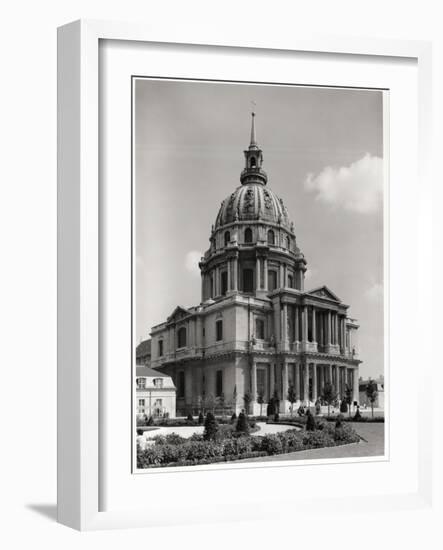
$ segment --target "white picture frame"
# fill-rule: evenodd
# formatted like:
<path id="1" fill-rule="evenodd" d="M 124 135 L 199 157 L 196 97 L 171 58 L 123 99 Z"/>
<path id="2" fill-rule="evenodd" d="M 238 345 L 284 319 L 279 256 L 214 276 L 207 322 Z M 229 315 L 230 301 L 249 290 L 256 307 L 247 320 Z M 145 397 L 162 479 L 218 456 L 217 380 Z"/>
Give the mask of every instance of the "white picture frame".
<path id="1" fill-rule="evenodd" d="M 58 35 L 58 133 L 58 232 L 58 458 L 58 522 L 80 530 L 84 530 L 181 523 L 194 520 L 197 513 L 201 522 L 215 520 L 212 512 L 194 498 L 190 506 L 190 515 L 173 508 L 167 518 L 163 512 L 133 507 L 133 502 L 123 499 L 118 510 L 102 511 L 100 504 L 100 485 L 102 478 L 100 467 L 100 366 L 99 349 L 100 327 L 100 226 L 99 159 L 100 153 L 99 130 L 99 44 L 101 40 L 176 44 L 208 47 L 205 35 L 186 37 L 186 30 L 166 36 L 142 25 L 99 21 L 78 21 L 60 28 Z M 295 51 L 351 56 L 382 56 L 394 59 L 412 58 L 418 66 L 418 160 L 419 174 L 416 190 L 422 198 L 429 193 L 431 184 L 429 174 L 430 126 L 430 82 L 431 52 L 429 43 L 418 42 L 306 36 L 288 37 L 232 38 L 228 34 L 222 39 L 211 40 L 211 47 L 226 47 L 245 52 L 247 48 L 287 52 Z M 429 424 L 418 422 L 418 469 L 416 490 L 382 495 L 373 494 L 361 501 L 361 509 L 376 505 L 378 509 L 430 506 L 432 489 L 431 448 L 432 443 Z M 430 240 L 430 204 L 421 199 L 417 224 L 423 240 Z M 257 519 L 270 515 L 264 494 L 262 501 L 256 499 L 248 506 L 243 506 L 244 518 Z M 432 376 L 432 362 L 424 357 L 422 373 L 423 379 L 417 390 L 423 398 Z M 222 515 L 224 520 L 237 519 L 239 510 L 227 511 Z M 428 304 L 420 303 L 419 316 L 430 316 Z M 340 505 L 343 514 L 354 504 L 341 500 Z M 427 246 L 420 253 L 423 264 L 431 252 Z M 289 497 L 279 515 L 286 514 L 292 502 Z M 433 355 L 429 346 L 424 352 L 428 359 Z M 424 277 L 418 272 L 420 289 L 424 283 Z M 163 484 L 172 488 L 170 476 Z M 318 502 L 322 495 L 315 495 L 312 502 Z M 217 471 L 207 475 L 218 476 Z"/>

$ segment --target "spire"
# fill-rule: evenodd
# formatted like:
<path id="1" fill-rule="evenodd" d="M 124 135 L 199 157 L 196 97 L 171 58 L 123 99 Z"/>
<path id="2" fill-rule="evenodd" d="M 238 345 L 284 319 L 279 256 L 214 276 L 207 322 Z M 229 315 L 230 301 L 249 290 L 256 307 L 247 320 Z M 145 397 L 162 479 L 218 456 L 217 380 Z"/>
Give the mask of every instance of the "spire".
<path id="1" fill-rule="evenodd" d="M 249 148 L 244 152 L 245 158 L 245 167 L 240 176 L 240 180 L 243 185 L 256 183 L 266 185 L 267 181 L 267 176 L 262 168 L 263 158 L 262 150 L 259 147 L 256 140 L 255 121 L 255 112 L 252 110 L 251 117 L 251 132 Z"/>
<path id="2" fill-rule="evenodd" d="M 250 148 L 257 148 L 256 136 L 255 127 L 255 113 L 256 112 L 252 111 L 251 116 L 252 116 L 251 125 L 251 131 Z"/>

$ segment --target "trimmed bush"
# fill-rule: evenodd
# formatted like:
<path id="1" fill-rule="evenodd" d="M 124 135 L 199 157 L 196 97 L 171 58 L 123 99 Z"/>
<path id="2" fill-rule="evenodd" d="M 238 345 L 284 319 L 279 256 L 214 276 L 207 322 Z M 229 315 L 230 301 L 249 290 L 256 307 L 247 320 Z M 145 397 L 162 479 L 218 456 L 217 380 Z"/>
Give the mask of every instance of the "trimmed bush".
<path id="1" fill-rule="evenodd" d="M 187 422 L 193 424 L 194 424 L 194 419 L 192 414 L 190 412 L 187 416 Z"/>
<path id="2" fill-rule="evenodd" d="M 231 417 L 231 423 L 235 423 L 236 419 L 237 421 L 237 416 L 235 412 L 234 412 Z"/>
<path id="3" fill-rule="evenodd" d="M 217 435 L 218 425 L 216 420 L 215 417 L 212 412 L 208 412 L 206 416 L 205 423 L 205 427 L 203 437 L 203 439 L 207 441 L 209 440 L 213 440 L 215 439 Z"/>
<path id="4" fill-rule="evenodd" d="M 348 405 L 345 399 L 344 398 L 341 402 L 340 407 L 340 412 L 343 413 L 347 413 L 348 411 Z"/>
<path id="5" fill-rule="evenodd" d="M 268 434 L 263 437 L 261 446 L 261 450 L 266 451 L 267 455 L 272 455 L 280 453 L 283 451 L 283 445 L 281 439 L 275 434 Z"/>
<path id="6" fill-rule="evenodd" d="M 201 425 L 204 423 L 204 417 L 202 412 L 200 411 L 198 418 L 198 424 Z"/>
<path id="7" fill-rule="evenodd" d="M 249 426 L 248 421 L 244 412 L 241 412 L 238 417 L 238 419 L 236 425 L 236 431 L 237 433 L 241 433 L 248 434 L 249 432 Z"/>
<path id="8" fill-rule="evenodd" d="M 316 423 L 314 418 L 312 414 L 308 408 L 306 415 L 306 430 L 308 431 L 312 431 L 316 430 Z"/>

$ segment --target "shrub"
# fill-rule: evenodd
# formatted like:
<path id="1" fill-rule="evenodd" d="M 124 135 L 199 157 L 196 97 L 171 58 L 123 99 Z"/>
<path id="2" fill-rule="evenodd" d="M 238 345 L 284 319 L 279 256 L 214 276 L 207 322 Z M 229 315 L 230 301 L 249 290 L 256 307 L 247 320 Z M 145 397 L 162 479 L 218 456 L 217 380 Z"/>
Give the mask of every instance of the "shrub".
<path id="1" fill-rule="evenodd" d="M 341 402 L 340 407 L 340 412 L 343 413 L 347 413 L 348 411 L 348 407 L 347 403 L 345 399 L 344 398 Z"/>
<path id="2" fill-rule="evenodd" d="M 312 414 L 308 408 L 308 410 L 306 414 L 307 419 L 306 422 L 306 430 L 308 431 L 312 431 L 316 430 L 316 423 L 314 418 Z"/>
<path id="3" fill-rule="evenodd" d="M 305 432 L 303 439 L 303 446 L 307 448 L 315 448 L 331 446 L 333 444 L 333 440 L 328 433 L 323 430 L 317 430 L 315 431 Z"/>
<path id="4" fill-rule="evenodd" d="M 191 413 L 190 412 L 187 416 L 187 422 L 192 424 L 194 423 L 194 419 Z"/>
<path id="5" fill-rule="evenodd" d="M 218 427 L 217 421 L 216 421 L 215 417 L 212 412 L 208 412 L 206 416 L 205 423 L 205 427 L 203 437 L 204 440 L 213 440 L 216 438 Z"/>
<path id="6" fill-rule="evenodd" d="M 275 408 L 273 400 L 272 400 L 268 403 L 267 408 L 267 417 L 274 416 L 275 414 Z"/>
<path id="7" fill-rule="evenodd" d="M 200 411 L 198 418 L 198 424 L 201 425 L 204 423 L 204 417 L 202 412 Z"/>
<path id="8" fill-rule="evenodd" d="M 226 439 L 232 439 L 233 435 L 235 429 L 233 425 L 229 424 L 224 425 L 218 426 L 218 428 L 216 436 L 216 440 L 218 441 L 222 441 Z"/>
<path id="9" fill-rule="evenodd" d="M 243 436 L 236 438 L 237 454 L 242 455 L 240 454 L 250 453 L 252 450 L 252 437 L 244 436 Z"/>
<path id="10" fill-rule="evenodd" d="M 334 437 L 334 442 L 346 443 L 359 442 L 359 437 L 357 434 L 350 426 L 343 423 L 339 427 L 335 426 Z"/>
<path id="11" fill-rule="evenodd" d="M 152 416 L 150 416 L 146 423 L 147 426 L 150 426 L 154 425 L 154 420 Z"/>
<path id="12" fill-rule="evenodd" d="M 274 416 L 274 421 L 277 422 L 278 422 L 280 417 L 278 412 L 276 412 Z"/>
<path id="13" fill-rule="evenodd" d="M 234 412 L 231 417 L 231 423 L 234 423 L 236 421 L 237 417 L 236 413 Z"/>
<path id="14" fill-rule="evenodd" d="M 142 436 L 144 432 L 142 429 L 138 429 L 136 430 L 137 436 Z"/>
<path id="15" fill-rule="evenodd" d="M 185 443 L 187 440 L 178 434 L 174 433 L 167 434 L 165 437 L 165 441 L 167 444 L 174 445 L 179 445 Z"/>
<path id="16" fill-rule="evenodd" d="M 203 434 L 197 433 L 193 433 L 188 440 L 189 441 L 203 441 Z"/>
<path id="17" fill-rule="evenodd" d="M 297 411 L 298 415 L 301 417 L 303 417 L 305 414 L 305 410 L 303 405 L 300 405 L 300 406 Z"/>
<path id="18" fill-rule="evenodd" d="M 354 421 L 360 421 L 362 417 L 360 411 L 360 409 L 357 405 L 357 409 L 353 418 Z"/>
<path id="19" fill-rule="evenodd" d="M 283 449 L 282 441 L 277 435 L 273 434 L 268 434 L 263 437 L 261 444 L 261 450 L 266 452 L 270 455 L 281 453 Z"/>
<path id="20" fill-rule="evenodd" d="M 236 425 L 236 431 L 237 433 L 241 433 L 248 434 L 249 432 L 249 426 L 248 421 L 244 412 L 243 411 L 239 414 L 238 419 Z"/>

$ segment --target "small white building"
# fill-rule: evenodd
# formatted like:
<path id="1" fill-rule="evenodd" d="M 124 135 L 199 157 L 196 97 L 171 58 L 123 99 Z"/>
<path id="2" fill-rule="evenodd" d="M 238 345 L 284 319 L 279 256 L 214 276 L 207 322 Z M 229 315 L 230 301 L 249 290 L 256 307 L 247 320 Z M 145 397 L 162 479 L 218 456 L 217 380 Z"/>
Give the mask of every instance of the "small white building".
<path id="1" fill-rule="evenodd" d="M 136 366 L 136 412 L 137 416 L 167 417 L 174 418 L 176 415 L 176 389 L 171 377 L 146 366 Z"/>

